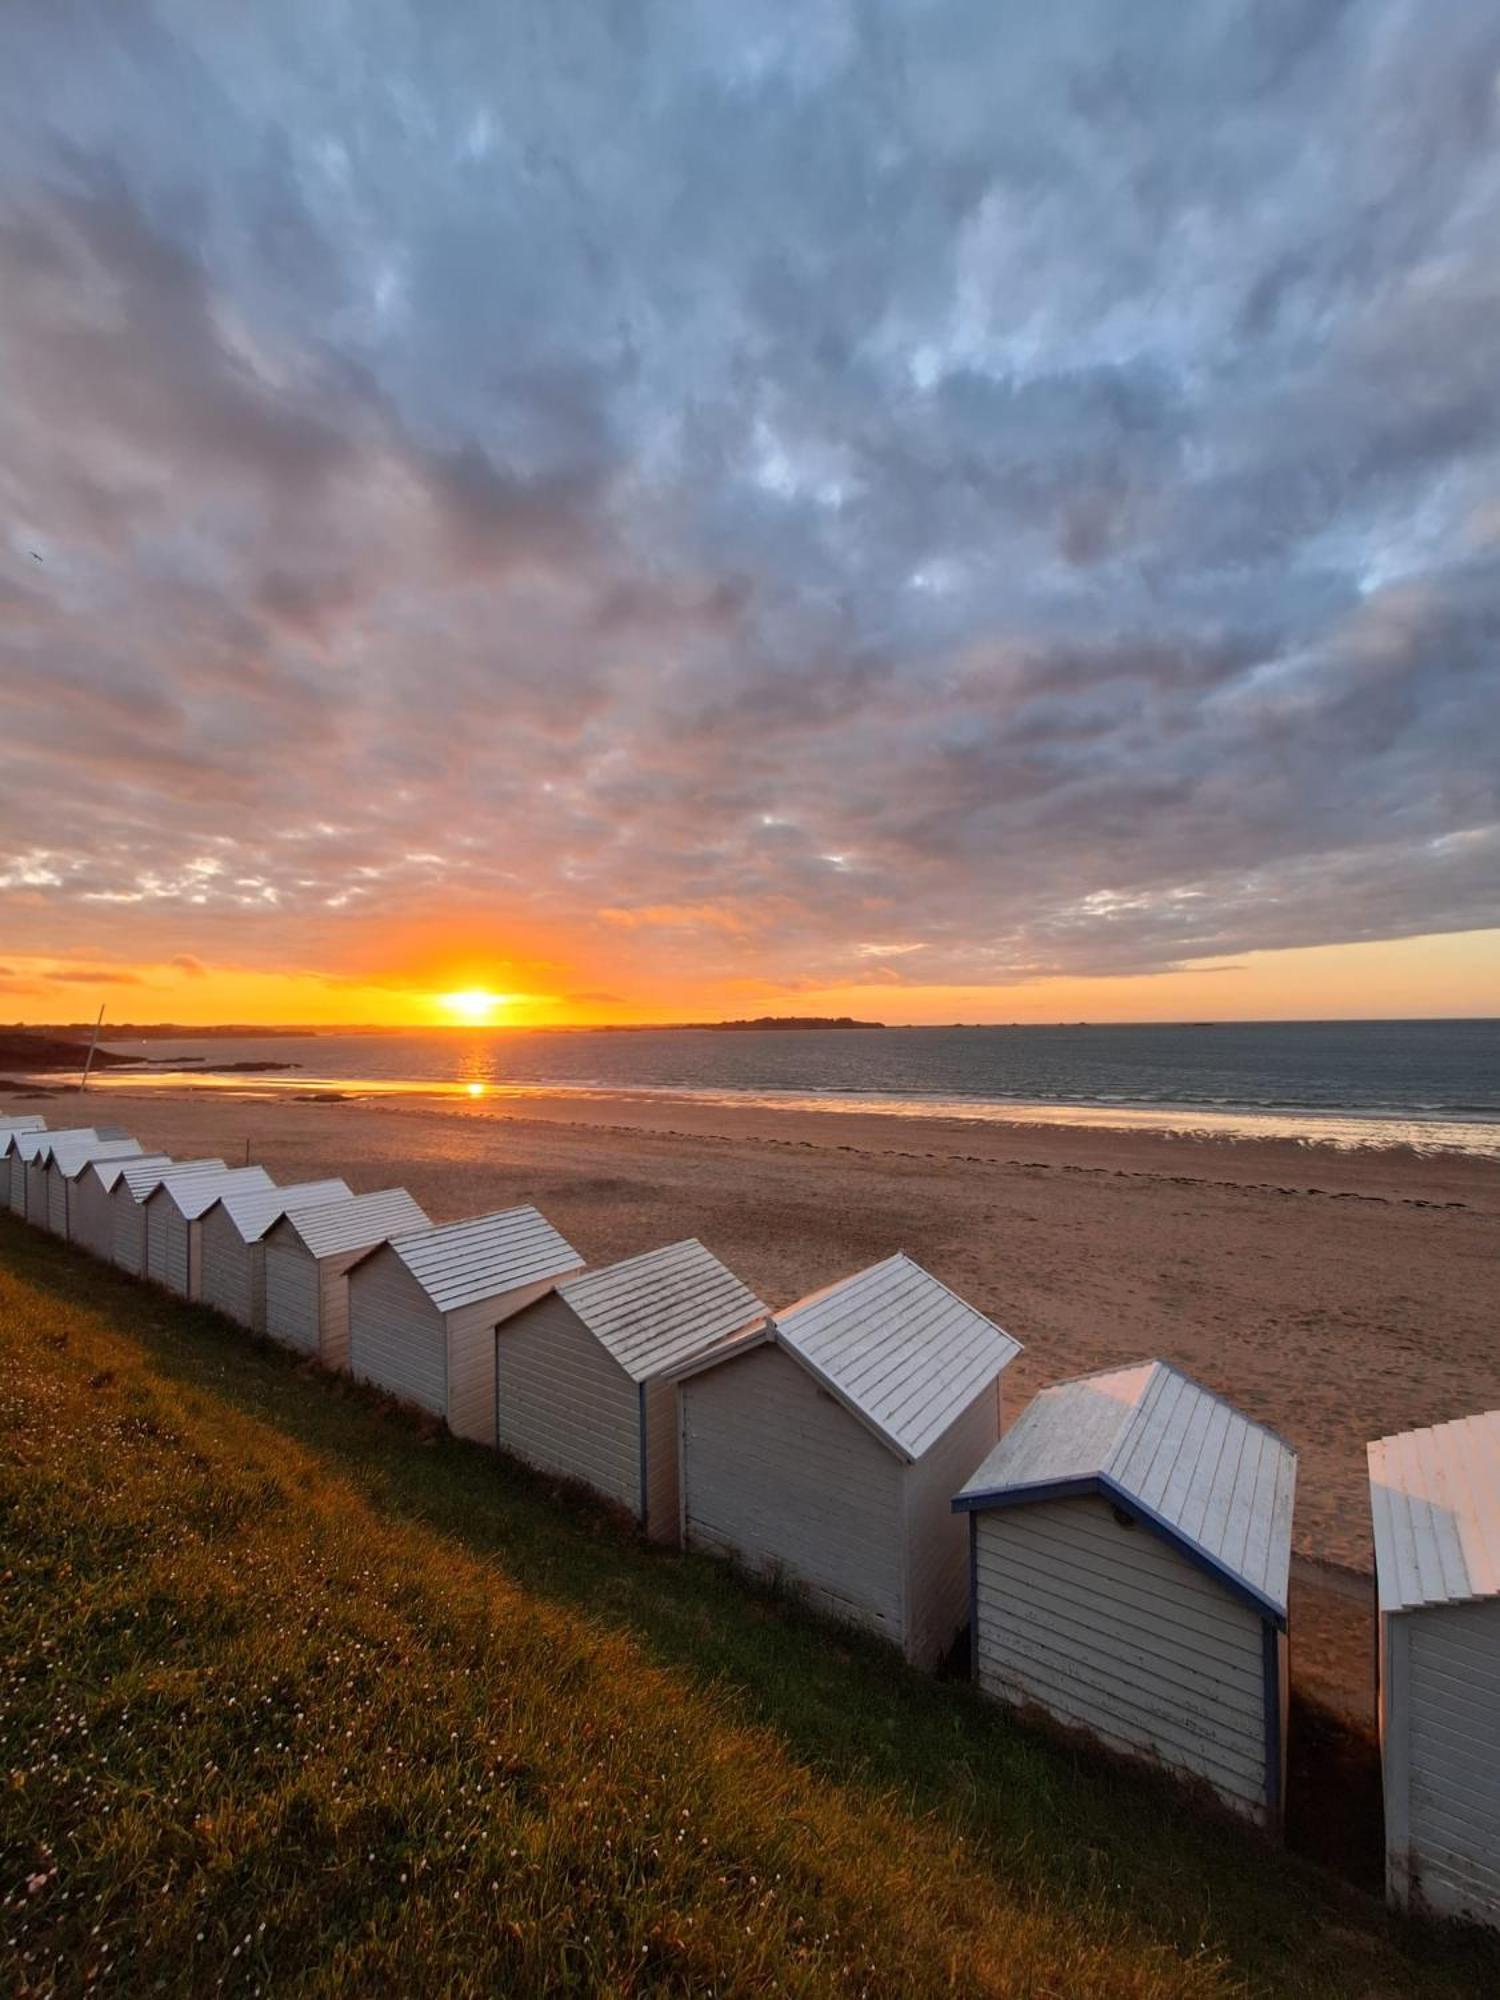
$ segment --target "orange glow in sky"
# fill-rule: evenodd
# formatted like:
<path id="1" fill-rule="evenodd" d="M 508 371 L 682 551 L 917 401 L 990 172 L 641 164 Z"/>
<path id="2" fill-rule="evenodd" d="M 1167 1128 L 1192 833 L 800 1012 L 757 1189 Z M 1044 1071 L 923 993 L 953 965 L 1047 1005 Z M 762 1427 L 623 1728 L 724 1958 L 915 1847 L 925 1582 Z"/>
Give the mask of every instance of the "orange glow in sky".
<path id="1" fill-rule="evenodd" d="M 986 986 L 923 981 L 910 960 L 884 964 L 860 981 L 795 984 L 749 973 L 673 977 L 628 957 L 573 966 L 542 958 L 440 967 L 429 953 L 402 953 L 402 971 L 288 972 L 169 959 L 139 963 L 8 955 L 0 982 L 0 1017 L 39 1023 L 90 1022 L 102 1002 L 108 1022 L 511 1029 L 724 1019 L 765 1014 L 845 1014 L 897 1024 L 1426 1017 L 1500 1014 L 1500 930 L 1244 954 L 1148 974 L 1106 977 L 1048 976 Z"/>

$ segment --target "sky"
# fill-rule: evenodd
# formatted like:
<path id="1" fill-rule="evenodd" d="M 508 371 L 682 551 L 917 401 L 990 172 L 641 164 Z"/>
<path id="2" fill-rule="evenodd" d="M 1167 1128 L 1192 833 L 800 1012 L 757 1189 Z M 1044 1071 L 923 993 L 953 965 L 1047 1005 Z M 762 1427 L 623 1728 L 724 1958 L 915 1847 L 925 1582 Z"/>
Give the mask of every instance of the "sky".
<path id="1" fill-rule="evenodd" d="M 1500 1013 L 1500 9 L 1380 0 L 1075 0 L 1058 8 L 984 0 L 661 0 L 661 5 L 339 0 L 12 0 L 0 20 L 0 1015 L 31 1019 L 422 1021 L 464 1014 L 452 992 L 494 995 L 496 1019 L 564 1022 L 834 1012 L 898 1021 Z"/>

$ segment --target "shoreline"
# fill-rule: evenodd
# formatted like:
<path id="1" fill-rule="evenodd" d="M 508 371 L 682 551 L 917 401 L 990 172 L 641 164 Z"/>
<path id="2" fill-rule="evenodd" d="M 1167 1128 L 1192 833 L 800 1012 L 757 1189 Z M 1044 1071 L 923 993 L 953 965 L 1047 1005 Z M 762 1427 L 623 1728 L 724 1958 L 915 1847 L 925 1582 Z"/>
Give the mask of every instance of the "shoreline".
<path id="1" fill-rule="evenodd" d="M 1444 1157 L 1490 1161 L 1500 1170 L 1500 1121 L 1374 1111 L 1082 1100 L 1064 1103 L 869 1093 L 811 1093 L 750 1088 L 480 1081 L 326 1076 L 300 1072 L 297 1064 L 213 1068 L 113 1068 L 91 1079 L 90 1090 L 115 1094 L 177 1095 L 358 1102 L 426 1101 L 437 1104 L 485 1104 L 526 1107 L 554 1102 L 667 1104 L 712 1107 L 731 1114 L 764 1110 L 773 1114 L 888 1119 L 916 1126 L 955 1124 L 1158 1136 L 1178 1142 L 1286 1145 L 1315 1157 L 1324 1152 L 1395 1152 L 1417 1159 Z M 39 1075 L 0 1080 L 48 1096 L 70 1096 L 71 1089 Z"/>

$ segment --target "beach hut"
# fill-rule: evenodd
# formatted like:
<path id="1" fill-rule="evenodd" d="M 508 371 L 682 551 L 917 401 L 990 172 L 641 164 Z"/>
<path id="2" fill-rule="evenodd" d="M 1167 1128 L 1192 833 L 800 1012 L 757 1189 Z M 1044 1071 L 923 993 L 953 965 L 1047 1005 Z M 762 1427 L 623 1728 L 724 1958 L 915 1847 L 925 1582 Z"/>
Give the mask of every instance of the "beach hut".
<path id="1" fill-rule="evenodd" d="M 110 1259 L 116 1266 L 139 1278 L 147 1275 L 148 1198 L 168 1176 L 190 1178 L 201 1175 L 222 1175 L 229 1170 L 220 1158 L 176 1161 L 145 1157 L 126 1161 L 111 1193 Z"/>
<path id="2" fill-rule="evenodd" d="M 75 1184 L 92 1161 L 116 1158 L 139 1157 L 144 1152 L 140 1142 L 133 1137 L 101 1138 L 61 1142 L 50 1149 L 43 1168 L 46 1202 L 45 1226 L 52 1234 L 71 1239 L 72 1198 Z"/>
<path id="3" fill-rule="evenodd" d="M 1377 1694 L 1385 1805 L 1387 1892 L 1396 1905 L 1500 1927 L 1500 1410 L 1377 1440 L 1368 1447 L 1378 1607 Z"/>
<path id="4" fill-rule="evenodd" d="M 22 1132 L 42 1131 L 46 1129 L 46 1120 L 37 1114 L 2 1114 L 0 1118 L 0 1159 L 7 1158 L 9 1137 Z"/>
<path id="5" fill-rule="evenodd" d="M 50 1135 L 44 1127 L 6 1135 L 4 1164 L 8 1172 L 6 1195 L 11 1212 L 25 1219 L 27 1212 L 28 1169 L 31 1161 Z"/>
<path id="6" fill-rule="evenodd" d="M 103 1138 L 123 1138 L 127 1136 L 117 1127 L 80 1127 L 23 1134 L 17 1139 L 12 1155 L 11 1201 L 13 1210 L 38 1227 L 46 1227 L 48 1212 L 48 1183 L 46 1169 L 53 1147 L 60 1143 L 71 1144 Z"/>
<path id="7" fill-rule="evenodd" d="M 1121 1751 L 1205 1781 L 1228 1807 L 1271 1828 L 1279 1823 L 1284 1779 L 1288 1689 L 1287 1600 L 1296 1458 L 1283 1441 L 1168 1364 L 1150 1361 L 1059 1384 L 1040 1393 L 953 1501 L 970 1518 L 973 1669 L 981 1691 L 1008 1705 L 1033 1706 Z"/>
<path id="8" fill-rule="evenodd" d="M 583 1260 L 534 1207 L 528 1205 L 399 1237 L 366 1253 L 349 1270 L 350 1366 L 354 1376 L 444 1418 L 454 1433 L 493 1446 L 495 1421 L 495 1328 L 581 1268 Z"/>
<path id="9" fill-rule="evenodd" d="M 680 1447 L 683 1535 L 688 1544 L 731 1555 L 755 1570 L 795 1579 L 818 1608 L 876 1631 L 923 1668 L 939 1663 L 962 1627 L 967 1600 L 966 1535 L 950 1510 L 951 1495 L 1000 1434 L 1000 1374 L 1020 1350 L 1017 1342 L 902 1253 L 782 1310 L 738 1341 L 712 1351 L 680 1375 Z"/>
<path id="10" fill-rule="evenodd" d="M 352 1192 L 341 1178 L 328 1179 L 284 1186 L 224 1188 L 200 1217 L 200 1274 L 197 1295 L 204 1303 L 256 1333 L 264 1329 L 265 1301 L 264 1235 L 276 1220 L 290 1211 L 348 1199 Z"/>
<path id="11" fill-rule="evenodd" d="M 11 1183 L 13 1159 L 20 1157 L 17 1150 L 20 1139 L 25 1137 L 39 1143 L 46 1130 L 45 1121 L 39 1118 L 0 1122 L 0 1205 L 12 1208 Z M 20 1213 L 24 1213 L 24 1194 Z"/>
<path id="12" fill-rule="evenodd" d="M 199 1297 L 201 1258 L 201 1216 L 221 1195 L 231 1190 L 273 1187 L 271 1177 L 259 1165 L 227 1170 L 218 1175 L 166 1176 L 146 1198 L 146 1277 L 188 1300 Z"/>
<path id="13" fill-rule="evenodd" d="M 544 1471 L 580 1481 L 628 1510 L 655 1538 L 676 1541 L 680 1532 L 676 1374 L 765 1318 L 768 1308 L 699 1242 L 688 1239 L 564 1281 L 551 1293 L 505 1322 L 496 1335 L 495 1436 L 499 1448 Z"/>
<path id="14" fill-rule="evenodd" d="M 68 1222 L 69 1241 L 108 1262 L 113 1256 L 114 1190 L 128 1165 L 146 1165 L 167 1168 L 172 1164 L 168 1155 L 137 1153 L 90 1159 L 71 1189 Z"/>
<path id="15" fill-rule="evenodd" d="M 265 1236 L 265 1330 L 270 1337 L 318 1358 L 329 1368 L 349 1368 L 349 1268 L 363 1254 L 391 1238 L 430 1228 L 430 1219 L 405 1189 L 397 1188 L 355 1196 L 346 1201 L 290 1213 L 275 1221 Z"/>

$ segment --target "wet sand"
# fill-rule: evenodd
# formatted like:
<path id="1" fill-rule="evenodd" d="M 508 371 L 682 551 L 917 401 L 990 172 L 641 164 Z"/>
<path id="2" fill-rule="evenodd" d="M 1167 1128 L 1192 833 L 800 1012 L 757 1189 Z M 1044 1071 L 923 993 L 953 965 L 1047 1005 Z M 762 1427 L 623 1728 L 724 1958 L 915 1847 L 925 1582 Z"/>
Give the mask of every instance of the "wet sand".
<path id="1" fill-rule="evenodd" d="M 594 1264 L 693 1233 L 775 1305 L 899 1248 L 909 1252 L 1025 1343 L 1007 1378 L 1007 1422 L 1047 1381 L 1147 1355 L 1169 1358 L 1290 1439 L 1298 1451 L 1296 1656 L 1300 1681 L 1358 1711 L 1368 1708 L 1368 1594 L 1362 1582 L 1320 1568 L 1367 1572 L 1371 1554 L 1362 1447 L 1378 1434 L 1500 1405 L 1500 1164 L 1473 1159 L 1061 1127 L 780 1110 L 650 1097 L 557 1095 L 470 1103 L 413 1098 L 319 1102 L 115 1085 L 90 1093 L 86 1118 L 72 1095 L 47 1102 L 0 1095 L 0 1109 L 42 1109 L 51 1124 L 113 1121 L 173 1155 L 251 1156 L 282 1182 L 341 1173 L 358 1191 L 404 1183 L 438 1221 L 533 1199 Z"/>

